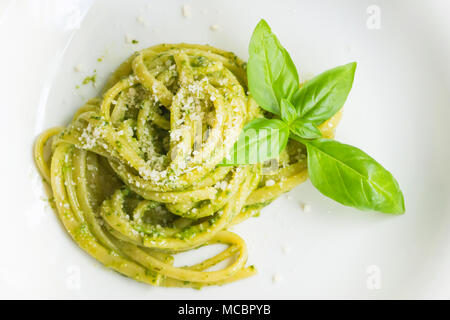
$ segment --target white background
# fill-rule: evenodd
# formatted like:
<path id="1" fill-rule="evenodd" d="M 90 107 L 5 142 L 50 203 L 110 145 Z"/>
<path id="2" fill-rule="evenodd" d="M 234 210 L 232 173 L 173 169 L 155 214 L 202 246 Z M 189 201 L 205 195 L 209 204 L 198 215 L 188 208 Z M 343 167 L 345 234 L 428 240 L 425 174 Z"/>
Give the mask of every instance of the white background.
<path id="1" fill-rule="evenodd" d="M 449 164 L 450 74 L 450 1 L 293 1 L 220 1 L 202 0 L 180 1 L 122 1 L 60 0 L 24 1 L 0 0 L 0 95 L 1 99 L 0 154 L 0 298 L 140 298 L 144 299 L 339 298 L 450 298 L 450 218 L 449 214 L 450 174 Z M 47 127 L 67 123 L 77 108 L 90 97 L 96 95 L 110 72 L 135 50 L 163 42 L 207 43 L 236 53 L 246 60 L 248 42 L 253 29 L 260 18 L 265 18 L 293 58 L 303 80 L 339 64 L 356 61 L 358 65 L 353 89 L 344 108 L 344 116 L 337 133 L 338 140 L 361 147 L 396 175 L 404 192 L 407 211 L 402 217 L 363 212 L 344 207 L 322 196 L 308 182 L 290 192 L 291 199 L 282 196 L 263 211 L 261 217 L 252 219 L 234 229 L 249 242 L 249 263 L 256 265 L 260 273 L 249 279 L 221 287 L 205 288 L 201 290 L 156 288 L 135 282 L 106 269 L 82 251 L 66 234 L 56 216 L 45 201 L 41 180 L 32 161 L 32 144 L 38 133 Z M 100 87 L 84 86 L 78 90 L 74 87 L 97 69 Z M 181 10 L 183 3 L 191 6 L 191 18 L 183 17 Z M 301 203 L 311 204 L 311 212 L 302 212 Z M 126 35 L 140 42 L 136 45 L 126 43 Z M 191 254 L 182 256 L 184 261 L 194 261 Z M 214 23 L 220 28 L 216 32 L 209 29 Z M 81 72 L 74 71 L 75 65 L 81 65 Z M 275 275 L 280 281 L 272 282 Z"/>

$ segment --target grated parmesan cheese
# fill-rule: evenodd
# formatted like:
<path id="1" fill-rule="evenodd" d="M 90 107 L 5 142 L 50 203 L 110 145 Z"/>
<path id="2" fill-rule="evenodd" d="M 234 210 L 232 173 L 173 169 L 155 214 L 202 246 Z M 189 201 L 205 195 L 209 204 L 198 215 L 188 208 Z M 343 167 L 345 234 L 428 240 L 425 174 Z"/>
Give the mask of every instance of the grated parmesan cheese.
<path id="1" fill-rule="evenodd" d="M 183 5 L 182 8 L 182 15 L 187 18 L 190 18 L 192 14 L 192 8 L 188 5 Z"/>
<path id="2" fill-rule="evenodd" d="M 80 64 L 79 64 L 75 66 L 74 69 L 76 72 L 81 72 L 83 70 L 83 66 Z"/>
<path id="3" fill-rule="evenodd" d="M 275 283 L 281 282 L 283 278 L 281 274 L 277 273 L 275 274 L 274 274 L 272 278 L 272 282 Z"/>
<path id="4" fill-rule="evenodd" d="M 275 181 L 271 179 L 272 180 L 267 180 L 265 184 L 268 188 L 269 187 L 275 185 Z"/>
<path id="5" fill-rule="evenodd" d="M 301 205 L 303 212 L 305 212 L 306 213 L 311 211 L 311 206 L 310 204 L 302 203 Z"/>
<path id="6" fill-rule="evenodd" d="M 210 26 L 210 30 L 216 32 L 214 31 L 219 31 L 220 27 L 218 26 L 220 25 L 214 24 Z"/>
<path id="7" fill-rule="evenodd" d="M 284 245 L 282 248 L 282 252 L 285 254 L 289 254 L 291 252 L 291 248 L 287 245 Z"/>

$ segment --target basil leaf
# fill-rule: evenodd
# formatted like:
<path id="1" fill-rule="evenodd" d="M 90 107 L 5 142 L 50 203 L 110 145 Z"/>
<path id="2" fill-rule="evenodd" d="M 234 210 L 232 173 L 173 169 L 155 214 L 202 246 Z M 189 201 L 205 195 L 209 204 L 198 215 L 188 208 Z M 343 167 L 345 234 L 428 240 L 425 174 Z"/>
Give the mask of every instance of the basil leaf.
<path id="1" fill-rule="evenodd" d="M 275 114 L 280 115 L 280 103 L 282 98 L 288 99 L 298 90 L 299 84 L 298 74 L 295 66 L 289 54 L 272 32 L 266 21 L 261 20 L 255 28 L 249 44 L 249 58 L 247 66 L 247 72 L 249 89 L 256 102 L 265 110 Z"/>
<path id="2" fill-rule="evenodd" d="M 289 124 L 296 120 L 298 117 L 298 113 L 294 106 L 293 107 L 292 103 L 285 99 L 282 99 L 281 102 L 280 106 L 281 116 L 282 119 Z"/>
<path id="3" fill-rule="evenodd" d="M 304 86 L 294 94 L 291 100 L 294 106 L 300 110 L 300 116 L 303 120 L 312 122 L 317 125 L 329 119 L 339 111 L 345 102 L 350 91 L 353 83 L 356 66 L 356 61 L 348 64 L 331 69 L 322 73 L 310 80 L 306 82 Z"/>
<path id="4" fill-rule="evenodd" d="M 371 157 L 358 148 L 329 139 L 317 139 L 319 140 L 303 141 L 307 146 L 308 169 L 310 178 L 312 183 L 320 192 L 342 204 L 364 210 L 373 210 L 385 213 L 399 214 L 404 213 L 405 208 L 403 195 L 397 182 L 390 172 L 385 169 Z"/>
<path id="5" fill-rule="evenodd" d="M 228 156 L 224 159 L 220 165 L 239 165 L 260 163 L 270 159 L 276 158 L 286 146 L 289 136 L 289 129 L 283 121 L 276 119 L 257 118 L 249 122 L 244 128 Z"/>
<path id="6" fill-rule="evenodd" d="M 297 119 L 297 120 L 293 122 L 290 126 L 290 130 L 295 134 L 305 139 L 315 139 L 323 137 L 321 132 L 313 123 L 309 122 L 305 122 L 301 119 Z"/>

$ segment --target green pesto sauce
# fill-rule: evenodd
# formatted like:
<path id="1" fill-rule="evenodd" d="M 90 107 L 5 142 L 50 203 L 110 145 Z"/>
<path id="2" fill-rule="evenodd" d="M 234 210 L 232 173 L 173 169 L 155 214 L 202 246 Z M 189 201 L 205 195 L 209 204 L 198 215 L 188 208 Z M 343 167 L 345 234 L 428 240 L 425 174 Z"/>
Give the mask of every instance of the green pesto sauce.
<path id="1" fill-rule="evenodd" d="M 97 79 L 96 69 L 95 71 L 94 69 L 94 74 L 90 76 L 88 76 L 83 79 L 82 84 L 85 85 L 90 83 L 95 84 Z"/>

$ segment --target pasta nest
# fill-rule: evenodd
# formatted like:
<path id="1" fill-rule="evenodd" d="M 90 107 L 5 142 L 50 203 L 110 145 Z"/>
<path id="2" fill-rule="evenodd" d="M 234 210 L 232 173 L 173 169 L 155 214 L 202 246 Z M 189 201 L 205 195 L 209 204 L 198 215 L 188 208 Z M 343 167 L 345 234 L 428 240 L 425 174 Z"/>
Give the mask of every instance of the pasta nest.
<path id="1" fill-rule="evenodd" d="M 200 287 L 207 285 L 218 285 L 247 277 L 257 272 L 253 266 L 246 267 L 247 251 L 245 242 L 228 228 L 258 214 L 260 210 L 281 194 L 290 190 L 307 178 L 305 147 L 292 139 L 276 163 L 233 166 L 220 166 L 221 162 L 235 143 L 245 123 L 256 117 L 264 116 L 263 112 L 248 94 L 245 63 L 233 54 L 208 46 L 181 44 L 162 44 L 137 52 L 120 65 L 107 82 L 101 98 L 91 99 L 77 111 L 71 123 L 66 127 L 47 130 L 38 138 L 35 148 L 36 162 L 53 196 L 53 202 L 66 229 L 80 247 L 108 267 L 136 280 L 154 285 Z M 192 266 L 174 267 L 174 253 L 217 243 L 226 245 L 226 249 L 212 257 Z M 332 137 L 341 113 L 320 126 L 324 137 Z M 210 268 L 227 259 L 231 260 L 222 269 L 210 271 Z"/>

